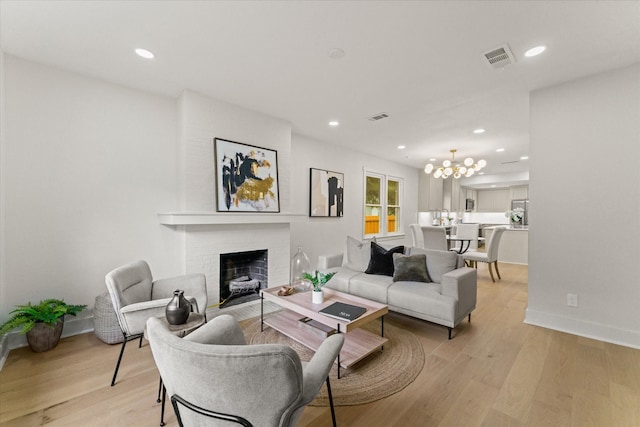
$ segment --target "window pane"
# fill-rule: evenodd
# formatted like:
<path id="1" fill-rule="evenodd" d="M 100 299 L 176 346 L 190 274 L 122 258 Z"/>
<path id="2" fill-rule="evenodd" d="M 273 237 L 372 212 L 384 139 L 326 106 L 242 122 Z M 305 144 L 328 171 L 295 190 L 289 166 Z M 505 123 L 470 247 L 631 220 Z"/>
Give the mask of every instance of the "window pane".
<path id="1" fill-rule="evenodd" d="M 379 205 L 381 202 L 380 192 L 381 186 L 381 179 L 376 177 L 366 176 L 366 204 L 370 204 Z"/>
<path id="2" fill-rule="evenodd" d="M 397 181 L 389 180 L 387 186 L 388 184 L 387 199 L 387 204 L 390 205 L 399 205 L 399 182 Z"/>
<path id="3" fill-rule="evenodd" d="M 380 232 L 380 215 L 381 211 L 380 207 L 374 206 L 365 206 L 365 234 L 376 234 Z"/>
<path id="4" fill-rule="evenodd" d="M 387 219 L 387 231 L 390 232 L 396 232 L 398 231 L 399 221 L 399 208 L 388 208 L 387 211 L 388 214 Z"/>

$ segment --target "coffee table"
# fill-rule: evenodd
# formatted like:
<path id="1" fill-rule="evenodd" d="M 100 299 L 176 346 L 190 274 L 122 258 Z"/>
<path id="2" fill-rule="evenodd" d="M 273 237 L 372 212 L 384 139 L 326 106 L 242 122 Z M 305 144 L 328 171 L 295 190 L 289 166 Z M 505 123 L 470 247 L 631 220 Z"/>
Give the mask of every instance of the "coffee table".
<path id="1" fill-rule="evenodd" d="M 261 290 L 261 332 L 265 324 L 294 340 L 315 351 L 324 340 L 323 335 L 311 332 L 305 327 L 300 325 L 299 319 L 306 317 L 328 327 L 335 328 L 337 332 L 345 334 L 345 341 L 338 358 L 338 378 L 340 378 L 340 367 L 348 368 L 375 351 L 382 348 L 388 340 L 384 336 L 384 316 L 389 312 L 386 305 L 324 287 L 324 302 L 320 304 L 312 304 L 311 292 L 297 292 L 287 296 L 279 296 L 278 292 L 283 286 Z M 335 302 L 341 302 L 366 308 L 366 312 L 353 321 L 340 320 L 318 313 L 324 308 Z M 377 318 L 381 318 L 381 332 L 380 336 L 360 328 Z M 265 316 L 263 308 L 264 300 L 270 301 L 286 309 Z"/>

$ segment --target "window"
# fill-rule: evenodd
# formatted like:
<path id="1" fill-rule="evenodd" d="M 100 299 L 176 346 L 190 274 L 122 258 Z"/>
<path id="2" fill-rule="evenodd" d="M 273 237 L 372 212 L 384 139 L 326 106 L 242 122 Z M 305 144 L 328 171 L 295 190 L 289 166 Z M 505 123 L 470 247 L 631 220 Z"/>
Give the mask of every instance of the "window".
<path id="1" fill-rule="evenodd" d="M 365 171 L 365 195 L 364 218 L 364 232 L 365 236 L 383 236 L 400 233 L 401 229 L 400 217 L 401 209 L 402 179 L 381 174 Z"/>

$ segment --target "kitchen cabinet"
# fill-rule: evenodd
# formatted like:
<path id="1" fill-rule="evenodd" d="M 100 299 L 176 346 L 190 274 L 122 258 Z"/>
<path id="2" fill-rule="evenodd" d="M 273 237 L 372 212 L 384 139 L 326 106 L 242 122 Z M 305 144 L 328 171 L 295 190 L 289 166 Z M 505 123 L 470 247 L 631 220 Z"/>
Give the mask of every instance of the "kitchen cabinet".
<path id="1" fill-rule="evenodd" d="M 443 180 L 434 178 L 431 175 L 423 174 L 420 175 L 419 182 L 419 187 L 418 210 L 422 212 L 429 211 L 443 210 Z"/>
<path id="2" fill-rule="evenodd" d="M 497 189 L 493 190 L 478 190 L 477 205 L 477 212 L 505 212 L 510 209 L 510 204 L 511 198 L 509 189 Z"/>
<path id="3" fill-rule="evenodd" d="M 443 180 L 429 177 L 429 195 L 428 199 L 429 209 L 427 210 L 442 210 L 444 205 L 443 204 Z"/>
<path id="4" fill-rule="evenodd" d="M 443 181 L 443 207 L 451 212 L 456 212 L 460 210 L 464 210 L 464 203 L 460 209 L 459 197 L 461 188 L 460 185 L 460 181 L 455 179 L 450 178 Z"/>
<path id="5" fill-rule="evenodd" d="M 528 199 L 528 186 L 524 185 L 526 186 L 517 186 L 511 187 L 509 188 L 510 194 L 510 198 L 511 200 L 516 199 Z"/>

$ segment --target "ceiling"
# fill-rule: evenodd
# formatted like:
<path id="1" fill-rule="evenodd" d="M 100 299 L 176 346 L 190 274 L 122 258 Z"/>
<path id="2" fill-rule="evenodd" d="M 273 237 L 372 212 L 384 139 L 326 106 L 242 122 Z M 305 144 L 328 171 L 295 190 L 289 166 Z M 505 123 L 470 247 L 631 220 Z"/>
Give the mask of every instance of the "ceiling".
<path id="1" fill-rule="evenodd" d="M 0 38 L 2 50 L 19 57 L 67 69 L 139 89 L 173 97 L 187 89 L 289 121 L 297 134 L 341 145 L 422 169 L 431 157 L 441 161 L 450 157 L 449 149 L 458 149 L 456 160 L 470 156 L 487 160 L 486 176 L 475 182 L 476 187 L 528 177 L 529 162 L 519 159 L 529 153 L 528 97 L 531 91 L 584 76 L 640 62 L 640 1 L 275 1 L 0 1 Z M 517 62 L 500 69 L 491 68 L 483 54 L 507 43 Z M 545 44 L 548 51 L 535 58 L 523 57 L 526 49 Z M 132 52 L 140 46 L 155 52 L 155 60 L 143 60 Z M 345 51 L 343 58 L 333 59 L 328 55 L 334 47 Z M 390 117 L 372 122 L 368 117 L 383 112 Z M 486 128 L 484 135 L 471 133 L 476 128 Z M 340 126 L 328 127 L 329 120 L 339 120 Z"/>

